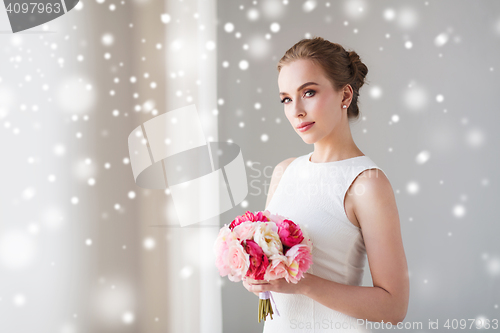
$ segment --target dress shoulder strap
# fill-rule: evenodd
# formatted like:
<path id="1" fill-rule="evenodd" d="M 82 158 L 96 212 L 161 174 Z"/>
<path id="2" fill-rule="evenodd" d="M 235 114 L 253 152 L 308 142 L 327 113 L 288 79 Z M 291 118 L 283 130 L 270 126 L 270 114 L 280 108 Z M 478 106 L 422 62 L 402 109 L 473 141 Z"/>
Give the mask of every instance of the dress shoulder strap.
<path id="1" fill-rule="evenodd" d="M 348 190 L 351 186 L 355 179 L 363 172 L 370 169 L 376 169 L 377 171 L 374 176 L 378 177 L 380 171 L 386 175 L 384 171 L 373 162 L 369 157 L 365 155 L 358 158 L 353 159 L 348 163 L 346 164 L 346 168 L 344 172 L 344 177 L 342 203 Z"/>

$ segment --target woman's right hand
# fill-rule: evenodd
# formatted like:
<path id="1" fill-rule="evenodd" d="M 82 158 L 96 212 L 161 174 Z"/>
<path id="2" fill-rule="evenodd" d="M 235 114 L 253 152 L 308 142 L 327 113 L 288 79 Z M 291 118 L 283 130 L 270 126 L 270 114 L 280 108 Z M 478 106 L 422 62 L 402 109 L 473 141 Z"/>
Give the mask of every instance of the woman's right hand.
<path id="1" fill-rule="evenodd" d="M 243 286 L 249 291 L 252 292 L 251 289 L 252 284 L 264 284 L 268 283 L 268 281 L 262 280 L 255 280 L 251 278 L 247 277 L 243 277 L 242 282 L 243 282 Z M 256 296 L 259 296 L 259 292 L 253 292 Z"/>

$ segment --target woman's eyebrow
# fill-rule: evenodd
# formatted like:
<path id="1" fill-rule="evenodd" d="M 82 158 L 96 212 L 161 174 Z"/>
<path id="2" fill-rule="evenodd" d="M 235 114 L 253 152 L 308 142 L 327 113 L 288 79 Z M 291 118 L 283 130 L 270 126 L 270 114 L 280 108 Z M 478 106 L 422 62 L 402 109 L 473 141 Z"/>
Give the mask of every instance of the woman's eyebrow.
<path id="1" fill-rule="evenodd" d="M 303 84 L 296 90 L 299 91 L 305 87 L 309 85 L 320 85 L 314 82 L 308 82 Z M 279 94 L 280 96 L 283 95 L 288 94 L 284 92 L 280 92 Z"/>

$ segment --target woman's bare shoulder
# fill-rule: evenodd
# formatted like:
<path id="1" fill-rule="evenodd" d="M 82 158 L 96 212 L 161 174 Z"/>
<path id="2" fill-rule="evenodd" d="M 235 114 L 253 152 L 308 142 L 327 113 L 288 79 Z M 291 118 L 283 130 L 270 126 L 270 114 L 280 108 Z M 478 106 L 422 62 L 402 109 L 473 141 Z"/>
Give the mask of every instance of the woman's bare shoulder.
<path id="1" fill-rule="evenodd" d="M 278 164 L 275 168 L 275 170 L 284 172 L 285 170 L 297 157 L 292 157 L 284 160 L 279 163 Z"/>
<path id="2" fill-rule="evenodd" d="M 282 176 L 286 169 L 297 157 L 292 157 L 284 160 L 277 164 L 272 174 L 268 193 L 266 203 L 266 209 L 271 200 L 272 197 L 279 183 Z"/>

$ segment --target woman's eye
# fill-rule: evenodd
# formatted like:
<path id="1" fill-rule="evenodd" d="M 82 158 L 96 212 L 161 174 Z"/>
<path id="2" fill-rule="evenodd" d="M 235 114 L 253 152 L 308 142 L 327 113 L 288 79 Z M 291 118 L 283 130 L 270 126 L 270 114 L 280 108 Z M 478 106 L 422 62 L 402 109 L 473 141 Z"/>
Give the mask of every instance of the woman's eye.
<path id="1" fill-rule="evenodd" d="M 309 90 L 304 93 L 306 94 L 310 93 L 314 94 L 309 96 L 313 96 L 315 93 L 315 91 L 314 90 Z M 282 103 L 286 102 L 284 101 L 290 98 L 287 97 L 285 98 L 282 100 L 281 99 L 281 103 Z"/>

